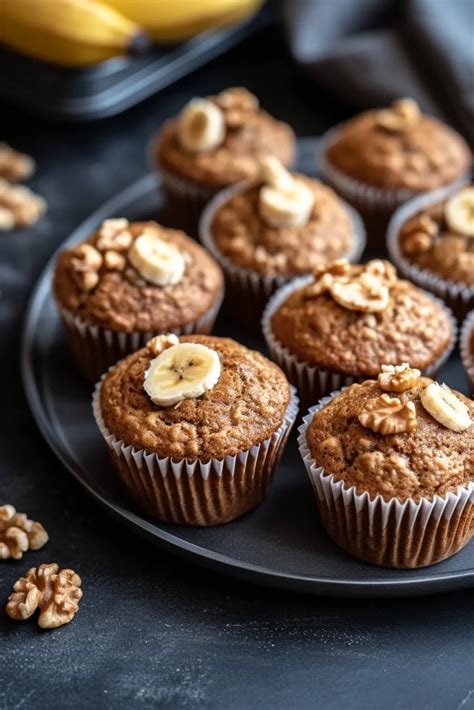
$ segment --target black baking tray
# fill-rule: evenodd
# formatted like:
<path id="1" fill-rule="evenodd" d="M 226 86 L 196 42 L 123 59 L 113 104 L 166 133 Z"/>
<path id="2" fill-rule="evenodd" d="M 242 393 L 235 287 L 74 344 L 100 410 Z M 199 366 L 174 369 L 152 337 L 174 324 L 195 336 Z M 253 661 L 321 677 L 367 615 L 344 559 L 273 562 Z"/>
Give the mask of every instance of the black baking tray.
<path id="1" fill-rule="evenodd" d="M 19 104 L 31 112 L 40 114 L 50 119 L 74 121 L 93 120 L 115 115 L 136 104 L 227 51 L 251 34 L 261 31 L 270 25 L 274 16 L 271 3 L 264 7 L 251 19 L 223 29 L 204 32 L 189 40 L 173 46 L 156 46 L 142 56 L 111 59 L 93 67 L 82 69 L 66 69 L 45 63 L 17 53 L 0 44 L 0 98 Z"/>

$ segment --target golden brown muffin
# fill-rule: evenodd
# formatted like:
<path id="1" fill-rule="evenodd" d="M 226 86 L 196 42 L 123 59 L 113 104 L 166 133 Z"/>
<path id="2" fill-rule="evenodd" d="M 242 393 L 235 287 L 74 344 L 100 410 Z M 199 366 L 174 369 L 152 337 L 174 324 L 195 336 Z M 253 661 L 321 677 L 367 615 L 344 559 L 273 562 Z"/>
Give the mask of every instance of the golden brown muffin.
<path id="1" fill-rule="evenodd" d="M 214 387 L 199 398 L 184 399 L 175 407 L 160 407 L 152 402 L 143 387 L 144 377 L 155 355 L 146 347 L 127 357 L 107 374 L 102 384 L 100 401 L 104 423 L 112 434 L 138 449 L 177 460 L 181 459 L 207 461 L 236 455 L 265 440 L 280 427 L 290 400 L 290 387 L 282 371 L 274 364 L 257 352 L 249 350 L 230 339 L 194 335 L 180 337 L 180 343 L 199 343 L 218 352 L 221 364 L 221 377 Z"/>
<path id="2" fill-rule="evenodd" d="M 378 381 L 367 380 L 361 384 L 355 384 L 342 392 L 315 414 L 307 431 L 307 443 L 312 456 L 324 469 L 326 474 L 334 476 L 336 480 L 343 480 L 346 488 L 354 487 L 360 496 L 366 491 L 372 499 L 381 494 L 386 501 L 395 498 L 402 502 L 410 498 L 416 501 L 438 495 L 442 497 L 461 486 L 474 482 L 474 426 L 461 432 L 448 429 L 436 420 L 423 406 L 420 395 L 432 381 L 428 378 L 420 377 L 413 388 L 400 392 L 389 392 L 381 387 Z M 413 430 L 387 435 L 363 425 L 359 418 L 368 401 L 387 396 L 398 399 L 402 405 L 413 402 L 417 425 Z M 474 403 L 460 393 L 454 392 L 455 396 L 466 406 L 474 418 Z"/>
<path id="3" fill-rule="evenodd" d="M 416 193 L 434 190 L 450 183 L 466 174 L 469 170 L 472 158 L 467 144 L 456 132 L 435 118 L 421 114 L 412 100 L 401 100 L 388 109 L 368 111 L 347 122 L 338 132 L 327 151 L 327 160 L 345 175 L 367 185 L 390 190 L 406 189 Z"/>
<path id="4" fill-rule="evenodd" d="M 233 265 L 267 275 L 291 276 L 311 272 L 320 264 L 328 263 L 347 254 L 355 245 L 354 226 L 347 210 L 334 192 L 319 181 L 297 174 L 295 178 L 304 183 L 314 195 L 314 204 L 307 222 L 299 226 L 274 227 L 269 224 L 259 211 L 259 197 L 262 184 L 252 185 L 242 193 L 232 197 L 217 210 L 210 226 L 211 237 L 219 252 L 229 260 Z"/>
<path id="5" fill-rule="evenodd" d="M 182 147 L 179 138 L 179 119 L 171 119 L 162 127 L 156 143 L 156 159 L 158 168 L 169 171 L 174 175 L 199 184 L 217 189 L 236 183 L 242 180 L 257 177 L 259 173 L 259 158 L 264 155 L 275 155 L 286 165 L 291 165 L 294 159 L 295 147 L 295 140 L 293 131 L 287 124 L 277 121 L 259 107 L 258 99 L 244 88 L 231 88 L 216 96 L 207 97 L 224 113 L 225 134 L 221 143 L 213 150 L 191 152 Z"/>
<path id="6" fill-rule="evenodd" d="M 400 252 L 408 262 L 445 280 L 462 283 L 474 287 L 474 194 L 474 185 L 469 188 L 463 188 L 445 199 L 422 209 L 403 224 L 398 235 Z M 459 201 L 463 194 L 471 194 L 470 214 L 467 206 L 464 211 L 462 205 L 456 205 L 454 201 Z M 450 218 L 454 206 L 454 217 Z"/>
<path id="7" fill-rule="evenodd" d="M 271 481 L 297 413 L 297 402 L 284 375 L 279 368 L 261 355 L 230 340 L 203 336 L 182 336 L 178 339 L 170 334 L 153 338 L 147 346 L 118 363 L 96 388 L 93 405 L 95 417 L 118 473 L 130 496 L 148 515 L 169 523 L 204 526 L 225 523 L 242 515 L 261 502 Z"/>
<path id="8" fill-rule="evenodd" d="M 87 240 L 63 252 L 59 258 L 54 277 L 54 293 L 59 304 L 88 323 L 109 329 L 126 332 L 166 331 L 181 327 L 197 319 L 214 304 L 222 292 L 223 280 L 221 269 L 206 251 L 182 232 L 165 228 L 154 222 L 137 222 L 126 226 L 127 233 L 133 238 L 126 250 L 120 247 L 120 236 L 113 249 L 113 238 L 111 249 L 102 246 L 100 229 Z M 128 256 L 131 244 L 144 230 L 173 245 L 186 256 L 186 267 L 182 278 L 175 284 L 159 286 L 147 281 L 131 264 Z M 90 291 L 86 289 L 80 279 L 83 273 L 82 247 L 84 243 L 91 245 L 98 254 L 101 262 L 97 271 L 98 281 Z M 112 250 L 118 257 L 111 267 L 107 266 L 107 256 Z"/>
<path id="9" fill-rule="evenodd" d="M 427 294 L 407 281 L 398 279 L 394 267 L 388 262 L 373 260 L 362 266 L 343 263 L 320 268 L 313 282 L 292 292 L 273 313 L 270 320 L 271 331 L 279 346 L 285 349 L 299 361 L 332 372 L 354 377 L 375 377 L 383 364 L 408 362 L 414 367 L 424 370 L 434 364 L 450 347 L 454 337 L 452 321 L 449 311 Z"/>
<path id="10" fill-rule="evenodd" d="M 96 381 L 100 375 L 118 360 L 147 342 L 152 335 L 169 331 L 210 333 L 212 329 L 223 295 L 223 276 L 219 266 L 205 250 L 182 232 L 165 228 L 154 222 L 129 224 L 126 219 L 105 220 L 95 234 L 60 255 L 55 269 L 53 287 L 55 298 L 59 308 L 71 352 L 81 372 L 91 381 Z"/>

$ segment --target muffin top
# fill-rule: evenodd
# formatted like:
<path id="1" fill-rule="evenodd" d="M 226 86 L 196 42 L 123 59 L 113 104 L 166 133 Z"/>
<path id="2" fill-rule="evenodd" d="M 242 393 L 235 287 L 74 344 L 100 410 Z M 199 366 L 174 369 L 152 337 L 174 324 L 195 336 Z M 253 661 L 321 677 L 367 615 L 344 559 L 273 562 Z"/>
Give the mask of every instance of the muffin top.
<path id="1" fill-rule="evenodd" d="M 294 133 L 287 124 L 277 121 L 259 107 L 258 99 L 244 88 L 231 88 L 215 96 L 211 96 L 206 99 L 193 99 L 183 110 L 180 116 L 165 123 L 158 137 L 156 151 L 159 165 L 177 175 L 216 188 L 227 186 L 245 179 L 254 178 L 259 174 L 259 157 L 266 155 L 275 155 L 286 165 L 291 165 L 294 159 L 295 145 Z"/>
<path id="2" fill-rule="evenodd" d="M 179 338 L 164 336 L 153 339 L 149 344 L 120 362 L 106 375 L 102 385 L 100 398 L 103 419 L 110 432 L 127 443 L 162 457 L 206 461 L 212 458 L 221 459 L 247 450 L 271 436 L 282 425 L 290 397 L 290 387 L 283 372 L 274 364 L 257 352 L 249 350 L 230 339 L 193 335 Z M 173 377 L 179 372 L 178 382 Z"/>
<path id="3" fill-rule="evenodd" d="M 422 115 L 416 103 L 410 99 L 400 99 L 387 109 L 368 111 L 347 122 L 338 132 L 326 154 L 329 162 L 346 175 L 366 184 L 383 189 L 407 189 L 414 192 L 429 191 L 450 183 L 468 172 L 471 164 L 471 153 L 466 143 L 456 132 L 433 117 Z"/>
<path id="4" fill-rule="evenodd" d="M 332 190 L 316 180 L 301 175 L 287 173 L 283 177 L 288 180 L 288 186 L 279 187 L 278 181 L 267 175 L 257 183 L 250 186 L 233 196 L 218 209 L 210 226 L 211 238 L 221 253 L 235 265 L 267 275 L 297 275 L 313 271 L 320 264 L 327 263 L 343 256 L 354 246 L 354 232 L 351 218 L 344 205 Z M 307 204 L 298 192 L 305 189 Z M 276 172 L 284 170 L 280 163 Z"/>
<path id="5" fill-rule="evenodd" d="M 381 374 L 378 380 L 368 380 L 345 389 L 315 414 L 307 430 L 307 445 L 317 465 L 323 467 L 326 474 L 343 481 L 345 489 L 354 486 L 358 495 L 368 492 L 371 498 L 381 495 L 386 500 L 397 497 L 401 502 L 411 497 L 416 501 L 423 497 L 444 496 L 451 491 L 474 482 L 474 429 L 472 422 L 474 403 L 459 393 L 419 375 L 419 371 L 405 366 Z"/>
<path id="6" fill-rule="evenodd" d="M 223 277 L 220 268 L 205 250 L 182 232 L 165 228 L 154 222 L 129 223 L 124 219 L 105 220 L 97 232 L 85 241 L 61 254 L 55 269 L 53 289 L 58 303 L 85 322 L 113 330 L 128 332 L 162 331 L 181 327 L 195 320 L 215 304 L 223 288 Z"/>
<path id="7" fill-rule="evenodd" d="M 373 260 L 364 265 L 350 265 L 344 260 L 318 269 L 313 281 L 293 291 L 271 316 L 271 330 L 276 340 L 299 360 L 321 368 L 351 376 L 376 377 L 383 364 L 408 362 L 422 370 L 434 363 L 445 352 L 453 337 L 453 329 L 448 310 L 428 294 L 407 281 L 398 279 L 394 267 L 387 261 Z"/>
<path id="8" fill-rule="evenodd" d="M 448 198 L 420 211 L 404 223 L 399 234 L 399 245 L 401 253 L 409 262 L 429 271 L 446 280 L 461 282 L 470 286 L 474 286 L 474 184 L 469 187 L 462 188 Z"/>

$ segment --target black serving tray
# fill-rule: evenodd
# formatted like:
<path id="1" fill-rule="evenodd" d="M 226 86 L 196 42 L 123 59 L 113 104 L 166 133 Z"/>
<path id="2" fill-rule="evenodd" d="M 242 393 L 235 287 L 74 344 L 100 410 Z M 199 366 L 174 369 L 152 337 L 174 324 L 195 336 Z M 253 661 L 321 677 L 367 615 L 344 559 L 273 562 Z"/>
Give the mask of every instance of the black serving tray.
<path id="1" fill-rule="evenodd" d="M 204 529 L 161 524 L 144 517 L 123 495 L 92 414 L 91 403 L 92 388 L 82 380 L 71 364 L 51 293 L 51 279 L 57 254 L 53 254 L 33 292 L 25 320 L 22 347 L 22 372 L 25 390 L 34 417 L 45 439 L 65 466 L 89 493 L 119 521 L 156 544 L 223 573 L 261 584 L 309 593 L 359 597 L 416 595 L 474 586 L 474 541 L 454 557 L 435 566 L 419 570 L 403 571 L 379 568 L 350 558 L 326 536 L 318 517 L 313 493 L 296 446 L 296 428 L 292 434 L 271 488 L 261 506 L 236 521 L 222 526 Z M 93 214 L 66 239 L 62 248 L 85 238 L 106 218 L 120 215 L 132 220 L 160 218 L 162 207 L 158 181 L 153 175 L 147 175 L 116 196 Z M 217 321 L 216 334 L 233 337 L 250 347 L 265 351 L 263 338 L 249 334 L 221 316 Z M 454 354 L 441 373 L 441 378 L 456 389 L 468 391 L 458 354 Z M 299 169 L 303 172 L 314 173 L 315 140 L 299 141 Z"/>
<path id="2" fill-rule="evenodd" d="M 38 113 L 48 118 L 75 121 L 98 119 L 117 114 L 147 98 L 230 49 L 252 33 L 262 30 L 271 23 L 273 16 L 271 5 L 267 5 L 252 18 L 227 28 L 204 32 L 189 40 L 173 46 L 156 46 L 142 56 L 111 59 L 93 67 L 81 69 L 67 69 L 48 64 L 17 53 L 0 44 L 0 98 L 19 104 L 31 112 Z"/>

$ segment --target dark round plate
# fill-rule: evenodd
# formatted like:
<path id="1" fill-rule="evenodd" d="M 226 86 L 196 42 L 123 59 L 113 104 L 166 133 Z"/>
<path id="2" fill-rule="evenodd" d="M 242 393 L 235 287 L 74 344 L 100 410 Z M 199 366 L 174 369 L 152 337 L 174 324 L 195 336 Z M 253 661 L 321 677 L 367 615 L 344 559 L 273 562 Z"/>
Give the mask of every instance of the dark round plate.
<path id="1" fill-rule="evenodd" d="M 474 586 L 474 544 L 470 544 L 456 556 L 434 567 L 413 571 L 388 570 L 365 564 L 349 557 L 328 539 L 320 524 L 311 487 L 298 454 L 294 430 L 270 490 L 262 505 L 239 520 L 223 526 L 205 529 L 160 524 L 143 517 L 122 494 L 91 412 L 91 388 L 79 376 L 70 362 L 50 289 L 55 253 L 44 270 L 33 292 L 25 320 L 22 350 L 22 371 L 25 390 L 32 412 L 45 439 L 70 472 L 112 515 L 155 543 L 218 571 L 257 583 L 310 593 L 352 596 L 397 596 L 429 593 Z M 141 179 L 107 203 L 90 217 L 63 243 L 67 246 L 82 239 L 95 230 L 102 220 L 114 216 L 124 216 L 132 220 L 160 218 L 160 194 L 156 179 L 151 174 Z M 218 334 L 233 337 L 247 345 L 264 351 L 263 339 L 252 336 L 221 317 L 215 330 Z M 453 356 L 441 376 L 454 387 L 465 391 L 466 385 L 458 357 Z M 299 169 L 311 173 L 316 149 L 314 140 L 300 141 Z"/>

